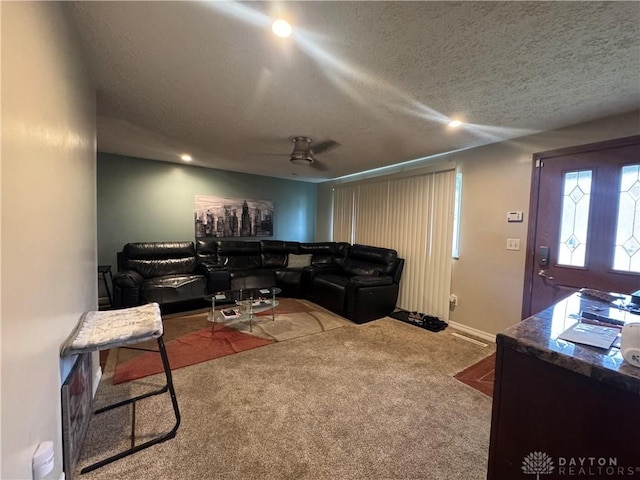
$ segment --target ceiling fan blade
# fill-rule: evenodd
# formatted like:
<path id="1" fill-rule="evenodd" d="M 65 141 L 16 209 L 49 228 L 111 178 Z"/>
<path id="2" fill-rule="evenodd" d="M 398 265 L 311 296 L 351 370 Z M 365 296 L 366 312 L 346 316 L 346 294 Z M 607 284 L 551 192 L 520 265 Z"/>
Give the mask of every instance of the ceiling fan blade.
<path id="1" fill-rule="evenodd" d="M 262 152 L 247 152 L 247 155 L 258 156 L 288 156 L 291 154 L 287 153 L 282 153 Z"/>
<path id="2" fill-rule="evenodd" d="M 327 171 L 327 166 L 321 162 L 314 158 L 314 161 L 310 165 L 311 168 L 318 171 Z"/>
<path id="3" fill-rule="evenodd" d="M 331 139 L 328 139 L 323 141 L 311 144 L 311 149 L 314 154 L 319 154 L 321 153 L 337 147 L 341 144 Z"/>

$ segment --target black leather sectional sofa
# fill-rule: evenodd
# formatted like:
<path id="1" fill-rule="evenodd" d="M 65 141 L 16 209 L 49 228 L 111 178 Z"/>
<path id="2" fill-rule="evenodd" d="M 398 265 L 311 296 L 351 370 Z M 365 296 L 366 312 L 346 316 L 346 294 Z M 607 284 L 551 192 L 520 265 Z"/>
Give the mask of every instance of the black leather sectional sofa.
<path id="1" fill-rule="evenodd" d="M 153 301 L 163 305 L 202 299 L 205 294 L 224 290 L 259 288 L 277 286 L 282 289 L 282 296 L 307 299 L 355 322 L 362 323 L 386 316 L 394 310 L 404 263 L 395 250 L 362 245 L 334 242 L 307 243 L 271 240 L 250 241 L 219 240 L 208 238 L 190 242 L 150 242 L 126 244 L 118 256 L 118 271 L 113 278 L 115 308 L 123 308 Z"/>

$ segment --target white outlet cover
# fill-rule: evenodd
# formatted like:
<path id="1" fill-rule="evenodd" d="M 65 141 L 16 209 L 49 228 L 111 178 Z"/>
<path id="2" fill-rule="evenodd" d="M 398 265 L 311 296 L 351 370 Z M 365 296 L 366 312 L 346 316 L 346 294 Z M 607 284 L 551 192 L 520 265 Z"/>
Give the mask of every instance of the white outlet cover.
<path id="1" fill-rule="evenodd" d="M 520 250 L 520 239 L 507 239 L 506 248 L 508 250 L 513 250 L 517 251 Z"/>
<path id="2" fill-rule="evenodd" d="M 53 470 L 55 463 L 53 444 L 52 440 L 40 443 L 34 454 L 32 462 L 33 476 L 34 480 L 39 480 L 45 476 Z"/>

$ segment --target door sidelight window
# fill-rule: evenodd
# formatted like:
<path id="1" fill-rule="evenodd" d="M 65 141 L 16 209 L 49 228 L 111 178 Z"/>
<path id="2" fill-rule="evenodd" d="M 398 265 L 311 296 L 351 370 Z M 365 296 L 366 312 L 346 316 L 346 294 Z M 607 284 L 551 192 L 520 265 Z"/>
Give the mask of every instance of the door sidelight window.
<path id="1" fill-rule="evenodd" d="M 617 221 L 615 251 L 614 249 L 613 270 L 629 272 L 640 272 L 640 165 L 635 164 L 622 167 L 621 175 Z"/>

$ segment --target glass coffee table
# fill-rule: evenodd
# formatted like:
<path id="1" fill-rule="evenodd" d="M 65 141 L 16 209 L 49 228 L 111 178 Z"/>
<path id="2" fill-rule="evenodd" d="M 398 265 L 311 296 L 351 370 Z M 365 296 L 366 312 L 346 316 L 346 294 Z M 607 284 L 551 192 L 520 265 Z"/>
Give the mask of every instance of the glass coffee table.
<path id="1" fill-rule="evenodd" d="M 254 316 L 259 313 L 271 310 L 272 321 L 275 321 L 275 308 L 280 303 L 276 300 L 276 296 L 281 293 L 281 289 L 277 287 L 270 287 L 268 288 L 231 290 L 217 292 L 204 296 L 205 300 L 211 303 L 211 310 L 207 318 L 208 322 L 212 322 L 212 335 L 214 332 L 215 323 L 224 323 L 240 321 L 249 321 L 249 331 L 252 332 Z M 222 307 L 216 311 L 216 306 Z"/>

